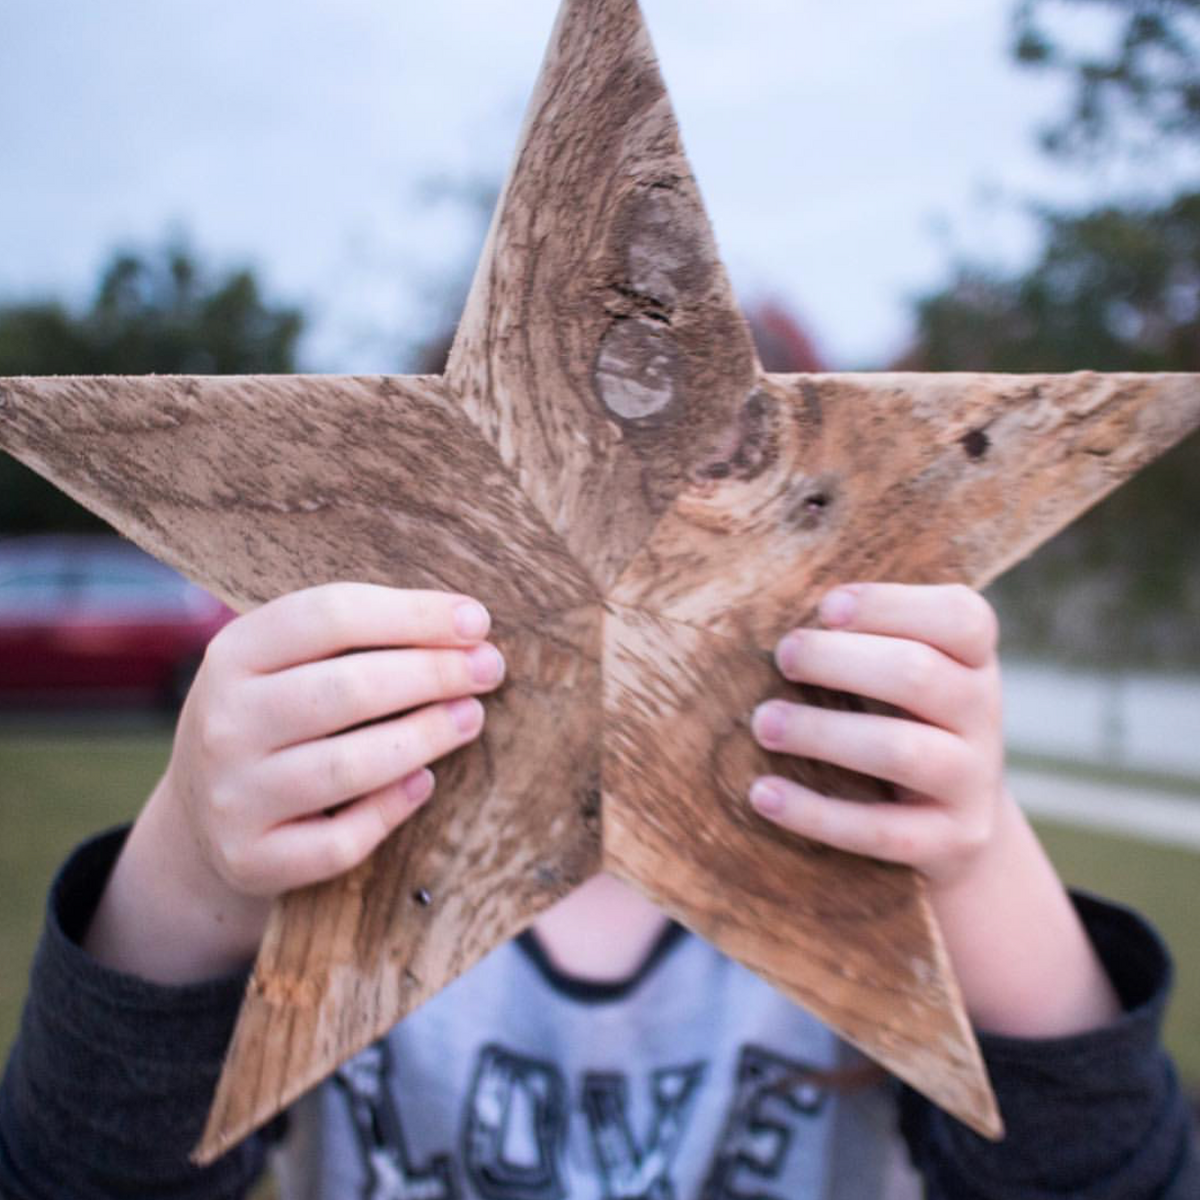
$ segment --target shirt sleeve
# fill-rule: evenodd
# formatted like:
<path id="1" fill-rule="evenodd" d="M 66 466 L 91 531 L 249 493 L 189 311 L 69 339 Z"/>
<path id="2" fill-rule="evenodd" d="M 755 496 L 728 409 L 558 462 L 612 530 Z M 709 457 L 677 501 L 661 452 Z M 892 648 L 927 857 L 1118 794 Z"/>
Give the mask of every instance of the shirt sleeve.
<path id="1" fill-rule="evenodd" d="M 0 1194 L 11 1200 L 97 1200 L 141 1194 L 167 1200 L 231 1200 L 245 1195 L 261 1173 L 264 1155 L 263 1139 L 253 1136 L 207 1169 L 191 1165 L 187 1156 L 198 1140 L 245 987 L 246 972 L 189 986 L 162 986 L 106 968 L 84 952 L 80 943 L 128 830 L 118 828 L 83 844 L 69 859 L 52 884 L 43 932 L 34 960 L 21 1026 L 0 1085 Z"/>
<path id="2" fill-rule="evenodd" d="M 1003 1141 L 991 1144 L 907 1088 L 902 1101 L 902 1125 L 914 1162 L 926 1179 L 927 1200 L 1050 1200 L 1068 1196 L 1082 1200 L 1188 1200 L 1200 1196 L 1200 1161 L 1193 1118 L 1173 1066 L 1160 1041 L 1161 1024 L 1173 972 L 1168 952 L 1156 933 L 1135 913 L 1091 896 L 1075 894 L 1074 903 L 1120 997 L 1124 1011 L 1117 1021 L 1102 1029 L 1064 1038 L 1022 1039 L 983 1034 L 979 1039 L 1008 1133 Z"/>

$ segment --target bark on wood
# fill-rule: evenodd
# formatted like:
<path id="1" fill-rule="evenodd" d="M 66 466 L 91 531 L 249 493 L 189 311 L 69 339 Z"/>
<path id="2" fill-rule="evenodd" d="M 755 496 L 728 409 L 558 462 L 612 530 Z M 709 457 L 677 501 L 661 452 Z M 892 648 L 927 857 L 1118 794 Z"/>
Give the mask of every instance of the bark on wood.
<path id="1" fill-rule="evenodd" d="M 603 864 L 644 890 L 681 921 L 762 974 L 902 1077 L 982 1132 L 995 1136 L 1000 1122 L 917 876 L 788 838 L 751 813 L 743 798 L 751 778 L 767 766 L 839 794 L 880 797 L 881 785 L 814 763 L 769 758 L 754 746 L 745 722 L 758 699 L 787 692 L 766 656 L 779 635 L 810 616 L 827 585 L 852 578 L 986 582 L 1200 422 L 1200 392 L 1193 377 L 762 376 L 723 272 L 634 0 L 566 0 L 445 378 L 21 379 L 0 381 L 0 442 L 154 553 L 242 609 L 297 587 L 343 578 L 471 592 L 489 602 L 510 670 L 481 742 L 442 764 L 438 799 L 346 879 L 290 896 L 277 907 L 244 1004 L 199 1157 L 206 1161 L 253 1129 Z"/>

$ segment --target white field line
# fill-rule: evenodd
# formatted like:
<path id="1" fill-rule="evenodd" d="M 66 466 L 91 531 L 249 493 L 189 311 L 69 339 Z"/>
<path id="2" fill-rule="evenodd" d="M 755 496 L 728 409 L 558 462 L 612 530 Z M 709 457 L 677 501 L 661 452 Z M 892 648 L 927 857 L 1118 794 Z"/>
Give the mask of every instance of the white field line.
<path id="1" fill-rule="evenodd" d="M 1052 774 L 1013 769 L 1008 772 L 1009 784 L 1018 803 L 1029 815 L 1084 828 L 1200 851 L 1200 787 L 1195 798 L 1117 784 L 1083 780 Z"/>

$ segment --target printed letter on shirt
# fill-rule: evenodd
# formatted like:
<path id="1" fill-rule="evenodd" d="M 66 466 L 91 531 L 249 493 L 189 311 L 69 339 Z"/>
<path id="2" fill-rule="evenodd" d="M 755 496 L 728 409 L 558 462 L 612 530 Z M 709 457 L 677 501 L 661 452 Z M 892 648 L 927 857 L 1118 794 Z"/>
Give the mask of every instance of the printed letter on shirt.
<path id="1" fill-rule="evenodd" d="M 362 1200 L 459 1200 L 448 1156 L 439 1155 L 424 1169 L 415 1168 L 409 1160 L 401 1122 L 389 1085 L 392 1074 L 391 1056 L 385 1041 L 371 1045 L 340 1068 L 334 1077 L 335 1083 L 346 1097 L 367 1177 L 361 1193 Z"/>
<path id="2" fill-rule="evenodd" d="M 566 1089 L 556 1066 L 518 1055 L 491 1044 L 482 1051 L 468 1098 L 464 1132 L 464 1158 L 466 1171 L 483 1200 L 560 1200 L 564 1193 L 555 1155 L 567 1129 Z"/>
<path id="3" fill-rule="evenodd" d="M 821 1072 L 803 1063 L 789 1060 L 754 1046 L 744 1046 L 739 1057 L 736 1088 L 718 1149 L 703 1189 L 703 1200 L 774 1200 L 763 1185 L 781 1177 L 798 1122 L 814 1117 L 821 1109 L 825 1093 L 819 1082 Z"/>
<path id="4" fill-rule="evenodd" d="M 672 1200 L 674 1192 L 669 1169 L 683 1135 L 694 1095 L 705 1069 L 703 1064 L 654 1071 L 650 1087 L 654 1111 L 650 1132 L 644 1146 L 639 1150 L 628 1115 L 628 1086 L 623 1074 L 588 1074 L 584 1079 L 582 1100 L 604 1189 L 605 1200 Z"/>

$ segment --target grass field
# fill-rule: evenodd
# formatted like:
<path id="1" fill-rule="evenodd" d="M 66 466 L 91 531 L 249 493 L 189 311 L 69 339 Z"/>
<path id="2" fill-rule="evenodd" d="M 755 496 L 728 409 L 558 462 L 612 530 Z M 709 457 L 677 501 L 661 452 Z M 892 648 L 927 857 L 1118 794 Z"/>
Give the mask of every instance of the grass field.
<path id="1" fill-rule="evenodd" d="M 65 734 L 0 732 L 0 961 L 6 965 L 0 975 L 0 1045 L 5 1053 L 15 1031 L 49 882 L 64 856 L 88 834 L 133 818 L 164 768 L 170 747 L 169 733 L 165 732 Z"/>
<path id="2" fill-rule="evenodd" d="M 164 767 L 170 746 L 167 732 L 69 733 L 0 731 L 0 963 L 0 1054 L 5 1055 L 16 1029 L 28 968 L 40 924 L 46 889 L 53 873 L 68 851 L 89 833 L 132 817 Z M 1167 1030 L 1168 1043 L 1193 1091 L 1200 1089 L 1200 907 L 1194 898 L 1200 877 L 1200 855 L 1043 824 L 1040 831 L 1067 881 L 1129 903 L 1152 918 L 1171 946 L 1178 962 L 1178 982 Z"/>
<path id="3" fill-rule="evenodd" d="M 1176 962 L 1176 983 L 1166 1025 L 1166 1040 L 1193 1095 L 1200 1093 L 1200 909 L 1196 898 L 1200 875 L 1200 855 L 1192 852 L 1038 822 L 1038 832 L 1064 879 L 1071 884 L 1123 902 L 1149 917 L 1169 945 Z"/>

